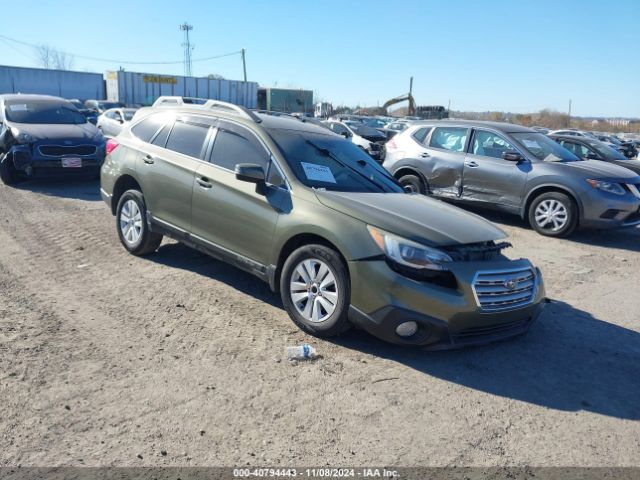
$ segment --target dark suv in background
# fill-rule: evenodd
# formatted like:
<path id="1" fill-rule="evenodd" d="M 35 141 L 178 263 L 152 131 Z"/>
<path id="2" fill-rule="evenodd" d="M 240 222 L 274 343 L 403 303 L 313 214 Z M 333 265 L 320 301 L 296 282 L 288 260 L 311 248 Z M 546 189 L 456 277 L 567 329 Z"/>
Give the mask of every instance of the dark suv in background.
<path id="1" fill-rule="evenodd" d="M 540 234 L 559 237 L 570 235 L 577 227 L 607 228 L 639 225 L 640 221 L 640 175 L 620 166 L 594 160 L 583 160 L 559 145 L 552 139 L 532 129 L 506 123 L 463 121 L 415 122 L 387 143 L 387 156 L 383 165 L 406 187 L 418 192 L 465 204 L 498 209 L 520 215 Z"/>
<path id="2" fill-rule="evenodd" d="M 81 173 L 98 174 L 105 155 L 105 140 L 101 132 L 70 102 L 61 98 L 43 95 L 16 95 L 0 95 L 0 179 L 6 184 L 13 184 L 24 178 L 44 175 Z"/>

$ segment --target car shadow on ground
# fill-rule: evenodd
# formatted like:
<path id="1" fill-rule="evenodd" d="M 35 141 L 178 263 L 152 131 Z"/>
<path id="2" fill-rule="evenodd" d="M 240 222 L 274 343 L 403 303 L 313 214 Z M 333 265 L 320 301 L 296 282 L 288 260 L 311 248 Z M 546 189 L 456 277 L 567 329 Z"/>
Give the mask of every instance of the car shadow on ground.
<path id="1" fill-rule="evenodd" d="M 525 335 L 494 344 L 449 351 L 429 352 L 387 344 L 361 332 L 352 330 L 335 340 L 336 344 L 397 362 L 434 377 L 480 391 L 553 409 L 572 412 L 582 410 L 623 419 L 640 420 L 640 333 L 599 319 L 566 303 L 555 301 L 549 304 L 540 318 Z"/>
<path id="2" fill-rule="evenodd" d="M 640 420 L 640 333 L 599 319 L 566 303 L 552 301 L 527 334 L 498 343 L 450 351 L 434 352 L 392 345 L 381 341 L 361 330 L 353 329 L 331 341 L 337 345 L 401 363 L 422 373 L 480 391 L 553 409 L 572 412 L 581 410 L 624 419 Z M 272 293 L 267 285 L 252 275 L 178 243 L 165 243 L 148 259 L 160 264 L 189 271 L 226 284 L 277 308 L 283 308 L 279 295 Z"/>
<path id="3" fill-rule="evenodd" d="M 100 184 L 99 180 L 88 177 L 79 177 L 75 178 L 52 178 L 32 179 L 18 184 L 15 188 L 51 196 L 89 201 L 97 201 L 101 200 L 100 191 Z"/>
<path id="4" fill-rule="evenodd" d="M 621 228 L 606 230 L 579 230 L 575 232 L 569 237 L 561 240 L 601 247 L 608 248 L 627 250 L 635 252 L 640 252 L 640 227 L 634 227 L 630 228 Z M 481 216 L 492 222 L 509 226 L 532 230 L 528 223 L 517 215 L 499 212 L 492 210 L 486 210 L 478 208 L 467 208 L 471 212 Z"/>
<path id="5" fill-rule="evenodd" d="M 197 251 L 180 243 L 163 243 L 154 255 L 148 255 L 145 259 L 167 266 L 184 270 L 222 282 L 237 290 L 241 291 L 263 302 L 279 308 L 283 308 L 279 295 L 272 292 L 267 284 L 256 277 L 242 270 Z"/>

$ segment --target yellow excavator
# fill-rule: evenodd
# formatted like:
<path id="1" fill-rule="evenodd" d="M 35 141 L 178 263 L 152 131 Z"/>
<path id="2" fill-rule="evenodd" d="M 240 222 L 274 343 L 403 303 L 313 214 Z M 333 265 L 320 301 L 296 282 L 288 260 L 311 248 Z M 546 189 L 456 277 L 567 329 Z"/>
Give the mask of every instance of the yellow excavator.
<path id="1" fill-rule="evenodd" d="M 408 101 L 407 116 L 415 116 L 416 112 L 416 106 L 415 101 L 411 93 L 410 93 L 390 99 L 382 106 L 382 114 L 388 116 L 389 114 L 388 108 L 393 105 L 401 102 Z"/>

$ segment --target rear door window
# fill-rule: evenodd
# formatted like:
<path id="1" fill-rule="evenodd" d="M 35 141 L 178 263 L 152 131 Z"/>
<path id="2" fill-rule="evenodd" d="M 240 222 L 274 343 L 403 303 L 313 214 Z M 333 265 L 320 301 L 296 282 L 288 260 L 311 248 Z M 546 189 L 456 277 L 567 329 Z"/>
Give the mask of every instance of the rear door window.
<path id="1" fill-rule="evenodd" d="M 169 135 L 165 148 L 195 158 L 201 158 L 203 147 L 208 133 L 209 127 L 202 125 L 192 124 L 177 120 Z"/>
<path id="2" fill-rule="evenodd" d="M 463 127 L 436 127 L 431 137 L 429 147 L 447 150 L 454 152 L 463 152 L 466 144 L 468 129 Z"/>

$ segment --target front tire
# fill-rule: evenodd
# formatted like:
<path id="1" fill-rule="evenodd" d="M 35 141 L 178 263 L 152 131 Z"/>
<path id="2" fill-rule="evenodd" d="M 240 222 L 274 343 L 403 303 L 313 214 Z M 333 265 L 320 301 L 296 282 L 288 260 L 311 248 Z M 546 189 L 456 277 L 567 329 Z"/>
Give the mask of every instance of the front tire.
<path id="1" fill-rule="evenodd" d="M 19 177 L 14 165 L 9 155 L 5 154 L 0 154 L 0 180 L 6 185 L 11 186 L 16 185 L 19 181 Z"/>
<path id="2" fill-rule="evenodd" d="M 294 323 L 305 332 L 318 337 L 333 337 L 349 329 L 348 312 L 350 301 L 350 283 L 347 269 L 337 252 L 323 245 L 308 245 L 296 249 L 285 261 L 280 278 L 280 291 L 284 306 Z"/>
<path id="3" fill-rule="evenodd" d="M 138 256 L 142 256 L 156 251 L 162 240 L 163 236 L 150 231 L 149 227 L 146 221 L 146 205 L 142 193 L 136 190 L 128 190 L 120 197 L 116 211 L 116 224 L 119 237 L 121 242 L 127 251 Z"/>
<path id="4" fill-rule="evenodd" d="M 565 194 L 557 192 L 548 192 L 540 195 L 534 199 L 529 208 L 528 215 L 529 222 L 536 232 L 543 235 L 553 237 L 566 237 L 575 231 L 578 225 L 578 210 L 575 201 Z"/>
<path id="5" fill-rule="evenodd" d="M 398 180 L 402 187 L 406 189 L 410 188 L 413 193 L 426 194 L 426 187 L 422 179 L 415 175 L 404 175 Z"/>

